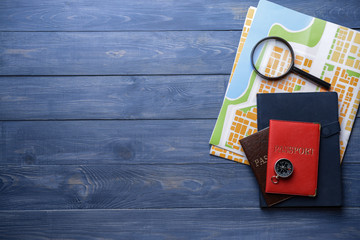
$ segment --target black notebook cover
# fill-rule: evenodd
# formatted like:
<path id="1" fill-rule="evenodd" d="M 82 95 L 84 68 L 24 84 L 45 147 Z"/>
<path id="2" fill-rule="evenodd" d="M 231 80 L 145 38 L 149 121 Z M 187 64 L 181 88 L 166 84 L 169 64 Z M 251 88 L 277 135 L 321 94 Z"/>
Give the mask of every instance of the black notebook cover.
<path id="1" fill-rule="evenodd" d="M 342 206 L 342 189 L 339 140 L 340 126 L 338 119 L 338 97 L 336 92 L 321 92 L 316 93 L 277 93 L 257 94 L 258 131 L 268 127 L 270 119 L 294 121 L 315 122 L 321 124 L 321 132 L 319 161 L 318 184 L 317 195 L 315 198 L 305 197 L 295 197 L 278 204 L 272 207 L 285 207 Z M 260 193 L 260 207 L 267 207 L 266 203 Z"/>

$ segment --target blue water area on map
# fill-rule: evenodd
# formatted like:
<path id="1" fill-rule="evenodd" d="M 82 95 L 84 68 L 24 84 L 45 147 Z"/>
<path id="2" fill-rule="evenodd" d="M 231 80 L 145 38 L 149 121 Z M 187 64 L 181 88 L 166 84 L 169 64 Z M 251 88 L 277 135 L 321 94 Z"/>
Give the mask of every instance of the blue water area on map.
<path id="1" fill-rule="evenodd" d="M 263 38 L 267 37 L 272 25 L 278 23 L 291 31 L 298 31 L 304 29 L 309 26 L 313 18 L 273 3 L 263 0 L 261 0 L 258 5 L 254 20 L 252 24 L 243 49 L 232 78 L 230 85 L 226 94 L 226 97 L 230 99 L 237 99 L 246 91 L 250 76 L 253 71 L 250 60 L 251 51 L 254 45 Z"/>

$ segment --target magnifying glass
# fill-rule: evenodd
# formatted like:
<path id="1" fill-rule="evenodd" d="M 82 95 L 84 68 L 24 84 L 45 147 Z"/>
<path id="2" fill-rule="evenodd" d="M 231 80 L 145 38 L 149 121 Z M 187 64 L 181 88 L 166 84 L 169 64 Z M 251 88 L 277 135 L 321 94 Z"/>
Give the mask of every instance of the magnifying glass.
<path id="1" fill-rule="evenodd" d="M 296 73 L 306 78 L 316 84 L 328 90 L 330 89 L 331 85 L 327 82 L 308 73 L 294 66 L 294 62 L 295 56 L 294 52 L 291 46 L 287 41 L 279 37 L 271 36 L 265 38 L 261 40 L 256 44 L 252 50 L 251 55 L 251 62 L 254 69 L 258 75 L 265 79 L 270 80 L 277 80 L 284 77 L 291 72 Z"/>

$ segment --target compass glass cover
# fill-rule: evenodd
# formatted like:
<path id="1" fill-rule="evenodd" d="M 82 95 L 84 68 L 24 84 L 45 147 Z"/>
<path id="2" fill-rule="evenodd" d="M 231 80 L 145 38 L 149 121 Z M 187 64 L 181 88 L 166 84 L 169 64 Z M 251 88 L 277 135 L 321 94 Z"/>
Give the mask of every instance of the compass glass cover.
<path id="1" fill-rule="evenodd" d="M 278 176 L 284 178 L 288 177 L 292 174 L 293 170 L 293 166 L 291 162 L 287 159 L 279 159 L 275 164 L 275 171 Z"/>

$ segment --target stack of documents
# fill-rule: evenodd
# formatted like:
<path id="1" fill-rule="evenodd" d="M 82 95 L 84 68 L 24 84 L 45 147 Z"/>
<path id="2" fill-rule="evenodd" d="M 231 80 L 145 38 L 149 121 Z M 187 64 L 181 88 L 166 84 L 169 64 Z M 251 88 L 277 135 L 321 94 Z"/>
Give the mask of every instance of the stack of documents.
<path id="1" fill-rule="evenodd" d="M 267 1 L 261 0 L 257 8 L 249 8 L 230 78 L 229 83 L 219 115 L 210 140 L 211 147 L 210 154 L 246 164 L 249 164 L 241 147 L 239 140 L 256 132 L 258 128 L 257 121 L 257 106 L 256 97 L 257 93 L 315 92 L 327 91 L 322 88 L 298 75 L 291 73 L 282 79 L 275 81 L 265 80 L 256 74 L 251 64 L 251 52 L 256 43 L 267 36 L 275 36 L 283 38 L 290 43 L 295 53 L 295 66 L 300 69 L 313 75 L 331 84 L 331 91 L 338 92 L 339 108 L 339 120 L 341 128 L 340 137 L 340 159 L 343 159 L 346 148 L 356 116 L 360 97 L 360 33 L 351 29 L 297 12 Z"/>

